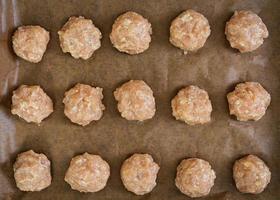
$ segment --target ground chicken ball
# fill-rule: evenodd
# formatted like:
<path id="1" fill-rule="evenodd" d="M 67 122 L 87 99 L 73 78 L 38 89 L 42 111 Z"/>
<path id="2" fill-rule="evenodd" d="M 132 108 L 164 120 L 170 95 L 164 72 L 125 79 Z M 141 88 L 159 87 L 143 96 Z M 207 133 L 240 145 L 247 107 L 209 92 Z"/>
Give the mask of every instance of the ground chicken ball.
<path id="1" fill-rule="evenodd" d="M 119 51 L 124 52 L 130 54 L 138 54 L 143 52 L 149 48 L 149 43 L 151 42 L 151 38 L 152 30 L 151 25 L 148 20 L 144 18 L 144 17 L 137 13 L 129 11 L 123 14 L 116 19 L 112 27 L 112 31 L 110 35 L 110 39 L 114 47 L 118 49 Z"/>
<path id="2" fill-rule="evenodd" d="M 263 192 L 263 191 L 266 187 L 270 181 L 271 177 L 271 173 L 269 169 L 266 165 L 261 159 L 256 156 L 252 155 L 247 155 L 249 156 L 244 157 L 239 160 L 236 161 L 233 168 L 233 175 L 236 185 L 237 188 L 240 192 L 245 193 L 257 194 Z"/>
<path id="3" fill-rule="evenodd" d="M 66 173 L 65 177 L 65 181 L 70 184 L 71 188 L 75 190 L 77 190 L 81 192 L 96 192 L 101 190 L 105 187 L 107 182 L 110 175 L 110 168 L 107 162 L 104 160 L 98 155 L 93 155 L 86 153 L 82 154 L 84 155 L 79 155 L 71 159 L 70 165 Z"/>
<path id="4" fill-rule="evenodd" d="M 16 55 L 28 61 L 33 63 L 37 63 L 41 61 L 44 53 L 45 53 L 50 37 L 49 32 L 47 31 L 43 28 L 39 26 L 20 26 L 15 32 L 12 39 L 13 47 L 14 51 Z"/>
<path id="5" fill-rule="evenodd" d="M 236 116 L 238 121 L 258 120 L 265 114 L 266 110 L 270 103 L 271 99 L 270 95 L 259 83 L 255 82 L 244 82 L 246 83 L 241 83 L 236 86 L 234 91 L 228 94 L 227 97 L 229 105 L 230 114 Z"/>
<path id="6" fill-rule="evenodd" d="M 94 52 L 95 51 L 100 48 L 102 35 L 99 29 L 93 24 L 92 20 L 88 19 L 83 18 L 85 17 L 79 16 L 81 17 L 70 17 L 68 21 L 67 22 L 58 33 L 59 35 L 60 45 L 62 49 L 63 52 L 65 53 L 69 52 L 75 59 L 81 58 L 85 60 L 91 57 Z"/>
<path id="7" fill-rule="evenodd" d="M 19 88 L 14 91 L 13 90 L 12 103 L 12 108 L 11 110 L 12 114 L 18 115 L 18 116 L 22 118 L 29 123 L 32 122 L 39 124 L 44 119 L 50 115 L 53 111 L 53 103 L 49 96 L 45 93 L 41 87 L 36 85 L 32 86 L 22 85 Z"/>
<path id="8" fill-rule="evenodd" d="M 48 159 L 44 154 L 40 154 L 36 153 L 32 150 L 29 150 L 18 155 L 13 167 L 14 171 L 14 177 L 18 188 L 23 191 L 40 191 L 48 187 L 51 183 L 50 161 Z"/>
<path id="9" fill-rule="evenodd" d="M 205 196 L 209 194 L 212 187 L 213 187 L 216 176 L 214 170 L 211 169 L 211 165 L 206 161 L 201 159 L 195 158 L 189 158 L 191 159 L 186 159 L 184 160 L 178 165 L 177 169 L 177 173 L 175 181 L 175 183 L 178 189 L 183 193 L 188 196 L 193 198 L 196 197 L 200 197 Z"/>
<path id="10" fill-rule="evenodd" d="M 94 120 L 96 121 L 100 119 L 102 117 L 104 108 L 106 107 L 102 104 L 103 95 L 102 94 L 102 90 L 104 89 L 97 87 L 92 87 L 89 85 L 82 84 L 78 83 L 71 89 L 65 93 L 65 98 L 64 96 L 63 102 L 65 105 L 64 112 L 67 117 L 74 123 L 84 126 L 88 125 L 88 124 Z"/>
<path id="11" fill-rule="evenodd" d="M 152 118 L 154 115 L 156 110 L 155 105 L 155 100 L 153 95 L 153 91 L 151 89 L 144 81 L 140 80 L 131 80 L 128 82 L 124 83 L 121 87 L 117 88 L 115 92 L 114 93 L 115 98 L 118 102 L 118 109 L 121 114 L 122 117 L 128 120 L 136 120 L 143 121 Z"/>
<path id="12" fill-rule="evenodd" d="M 124 185 L 127 190 L 136 194 L 137 195 L 143 195 L 147 193 L 151 192 L 156 185 L 156 181 L 157 175 L 159 168 L 158 164 L 154 162 L 152 157 L 148 154 L 134 154 L 129 158 L 125 160 L 121 168 L 121 178 Z"/>
<path id="13" fill-rule="evenodd" d="M 231 18 L 227 23 L 226 26 L 225 33 L 229 42 L 230 42 L 231 47 L 234 48 L 238 49 L 241 53 L 254 51 L 255 50 L 260 46 L 263 44 L 264 38 L 267 38 L 269 34 L 267 29 L 260 17 L 251 11 L 235 11 L 234 15 Z"/>
<path id="14" fill-rule="evenodd" d="M 177 120 L 181 120 L 190 125 L 203 124 L 211 121 L 211 117 L 212 107 L 208 94 L 205 90 L 199 88 L 199 87 L 191 85 L 179 91 L 178 93 L 173 99 L 171 103 L 172 107 L 173 115 Z"/>
<path id="15" fill-rule="evenodd" d="M 173 20 L 170 27 L 170 42 L 175 46 L 181 49 L 186 53 L 189 51 L 194 52 L 203 47 L 205 43 L 211 32 L 209 23 L 208 22 L 207 18 L 206 18 L 201 14 L 193 10 L 186 10 Z"/>

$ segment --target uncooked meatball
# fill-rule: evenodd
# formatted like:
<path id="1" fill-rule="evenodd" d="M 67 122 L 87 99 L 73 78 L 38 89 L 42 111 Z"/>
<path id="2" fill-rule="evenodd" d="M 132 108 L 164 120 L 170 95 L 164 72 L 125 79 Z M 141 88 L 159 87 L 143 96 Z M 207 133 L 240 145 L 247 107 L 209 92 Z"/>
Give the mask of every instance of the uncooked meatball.
<path id="1" fill-rule="evenodd" d="M 18 116 L 22 118 L 29 123 L 32 122 L 39 124 L 53 112 L 53 103 L 49 96 L 45 93 L 41 87 L 36 85 L 32 86 L 22 85 L 19 88 L 14 91 L 13 90 L 12 103 L 12 108 L 11 110 L 12 114 L 18 115 Z"/>
<path id="2" fill-rule="evenodd" d="M 185 54 L 190 51 L 190 52 L 194 52 L 203 47 L 205 43 L 211 32 L 209 23 L 208 22 L 207 18 L 206 18 L 201 14 L 193 10 L 186 10 L 173 20 L 170 27 L 170 37 L 169 39 L 172 44 L 177 47 L 183 50 Z"/>
<path id="3" fill-rule="evenodd" d="M 88 125 L 90 122 L 99 120 L 102 117 L 105 107 L 102 103 L 103 96 L 102 91 L 104 89 L 97 87 L 92 87 L 89 85 L 81 84 L 79 83 L 75 85 L 75 86 L 65 93 L 65 98 L 64 96 L 63 102 L 65 105 L 64 112 L 67 117 L 74 123 L 84 126 Z"/>
<path id="4" fill-rule="evenodd" d="M 43 28 L 39 26 L 33 26 L 29 25 L 31 26 L 22 26 L 17 29 L 14 34 L 12 40 L 14 52 L 16 53 L 16 55 L 28 61 L 33 63 L 37 63 L 41 61 L 44 54 L 46 50 L 50 37 L 49 32 L 47 31 Z"/>
<path id="5" fill-rule="evenodd" d="M 110 168 L 107 162 L 104 160 L 98 155 L 93 155 L 86 153 L 82 154 L 84 155 L 79 155 L 71 159 L 70 165 L 66 173 L 65 177 L 65 181 L 70 184 L 71 188 L 75 190 L 77 190 L 81 192 L 96 192 L 101 190 L 105 187 L 107 182 L 110 175 Z"/>
<path id="6" fill-rule="evenodd" d="M 264 38 L 267 38 L 269 35 L 268 31 L 264 23 L 263 22 L 260 17 L 251 11 L 247 11 L 241 10 L 243 11 L 235 11 L 233 16 L 231 18 L 226 24 L 225 33 L 227 37 L 227 39 L 230 43 L 231 47 L 234 48 L 238 49 L 241 53 L 254 51 L 255 50 L 263 44 Z"/>
<path id="7" fill-rule="evenodd" d="M 124 83 L 121 87 L 117 88 L 115 92 L 114 93 L 115 98 L 118 102 L 118 109 L 121 114 L 122 117 L 128 120 L 136 120 L 143 121 L 152 118 L 154 115 L 156 110 L 155 105 L 155 100 L 153 95 L 153 91 L 151 89 L 144 81 L 140 80 L 131 80 L 128 82 Z"/>
<path id="8" fill-rule="evenodd" d="M 191 125 L 203 124 L 211 121 L 211 117 L 212 107 L 208 94 L 205 90 L 199 88 L 199 87 L 192 85 L 180 90 L 177 95 L 173 98 L 171 103 L 172 107 L 173 115 L 177 120 L 179 120 L 183 121 L 188 124 Z"/>
<path id="9" fill-rule="evenodd" d="M 91 57 L 94 52 L 95 51 L 100 48 L 102 35 L 99 29 L 93 24 L 92 20 L 88 19 L 83 18 L 85 17 L 79 16 L 81 17 L 70 17 L 68 21 L 67 22 L 58 33 L 61 47 L 63 52 L 65 53 L 69 52 L 75 59 L 81 58 L 85 60 Z"/>
<path id="10" fill-rule="evenodd" d="M 256 156 L 252 155 L 248 155 L 236 161 L 233 168 L 233 175 L 236 185 L 237 188 L 240 192 L 245 193 L 257 194 L 262 192 L 266 188 L 270 181 L 271 177 L 271 173 L 269 169 L 266 165 L 261 159 Z"/>
<path id="11" fill-rule="evenodd" d="M 156 185 L 156 182 L 157 174 L 160 168 L 159 168 L 158 164 L 154 162 L 152 157 L 148 154 L 134 154 L 129 158 L 125 160 L 121 168 L 121 178 L 124 185 L 127 190 L 136 194 L 137 195 L 143 195 L 147 193 L 151 192 Z"/>
<path id="12" fill-rule="evenodd" d="M 188 196 L 193 198 L 196 197 L 201 197 L 205 196 L 209 194 L 211 189 L 214 185 L 214 183 L 216 176 L 214 170 L 212 170 L 211 165 L 206 161 L 201 159 L 195 158 L 191 158 L 189 159 L 185 159 L 178 165 L 177 169 L 177 173 L 175 181 L 175 183 L 178 189 L 184 194 Z"/>
<path id="13" fill-rule="evenodd" d="M 119 51 L 124 52 L 130 54 L 138 54 L 143 52 L 149 48 L 149 43 L 151 42 L 151 38 L 152 30 L 151 25 L 148 20 L 144 18 L 144 17 L 137 13 L 129 11 L 123 14 L 116 19 L 112 27 L 112 31 L 110 35 L 110 39 L 114 47 L 118 49 Z"/>
<path id="14" fill-rule="evenodd" d="M 36 153 L 32 150 L 29 150 L 18 155 L 13 167 L 14 171 L 14 177 L 18 188 L 23 191 L 40 191 L 48 187 L 51 183 L 50 161 L 48 159 L 44 154 L 40 154 Z"/>
<path id="15" fill-rule="evenodd" d="M 259 83 L 255 82 L 244 82 L 246 83 L 241 83 L 236 86 L 234 91 L 228 94 L 227 97 L 229 105 L 230 114 L 236 116 L 238 121 L 245 121 L 252 120 L 256 121 L 262 118 L 263 115 L 265 114 L 266 110 L 270 103 L 271 99 L 270 95 Z"/>

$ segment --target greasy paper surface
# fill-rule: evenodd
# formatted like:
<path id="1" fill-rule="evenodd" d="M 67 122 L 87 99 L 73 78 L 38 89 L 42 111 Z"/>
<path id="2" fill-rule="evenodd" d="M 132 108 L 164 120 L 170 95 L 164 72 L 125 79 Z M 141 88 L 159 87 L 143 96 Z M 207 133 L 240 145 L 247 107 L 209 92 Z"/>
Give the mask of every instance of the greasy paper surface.
<path id="1" fill-rule="evenodd" d="M 0 199 L 57 199 L 62 200 L 87 199 L 104 200 L 108 199 L 121 200 L 136 199 L 175 200 L 188 199 L 174 185 L 176 167 L 182 158 L 197 157 L 208 160 L 216 172 L 217 178 L 209 196 L 205 199 L 225 200 L 244 199 L 272 200 L 280 198 L 280 133 L 279 129 L 280 101 L 279 87 L 280 73 L 279 38 L 280 4 L 278 0 L 125 0 L 107 0 L 1 0 L 1 6 L 0 87 L 1 96 L 0 119 Z M 93 20 L 94 24 L 99 27 L 103 35 L 101 48 L 87 61 L 74 59 L 68 54 L 61 53 L 57 32 L 71 15 L 82 15 Z M 62 180 L 72 157 L 85 151 L 101 155 L 111 166 L 111 175 L 106 188 L 98 193 L 84 194 L 71 190 L 69 185 Z M 134 56 L 121 53 L 112 47 L 109 36 L 114 19 L 119 15 L 128 10 L 139 12 L 152 23 L 153 33 L 150 48 L 144 53 Z M 250 9 L 259 14 L 269 29 L 270 36 L 259 49 L 252 53 L 241 54 L 230 48 L 224 34 L 225 23 L 236 9 Z M 79 82 L 104 88 L 104 102 L 106 109 L 102 119 L 85 127 L 74 125 L 64 116 L 62 100 L 64 92 Z M 156 98 L 157 110 L 155 117 L 142 123 L 128 121 L 120 117 L 112 94 L 115 88 L 130 79 L 142 79 L 150 85 Z M 265 116 L 259 122 L 239 122 L 229 115 L 226 99 L 226 94 L 234 88 L 235 84 L 245 81 L 258 81 L 268 90 L 272 97 L 272 102 Z M 183 55 L 183 52 L 171 45 L 168 40 L 170 22 L 182 11 L 191 8 L 204 14 L 209 20 L 212 32 L 204 47 L 195 54 Z M 16 188 L 13 176 L 12 165 L 18 153 L 29 149 L 46 154 L 52 162 L 52 172 L 53 180 L 50 187 L 40 192 L 29 193 L 21 192 Z M 181 87 L 194 84 L 208 91 L 213 105 L 212 122 L 202 126 L 189 126 L 174 119 L 171 114 L 170 101 Z M 22 84 L 39 84 L 53 100 L 55 105 L 55 112 L 39 126 L 27 123 L 10 113 L 10 108 L 12 91 Z M 151 193 L 144 196 L 138 196 L 126 191 L 121 182 L 119 172 L 121 164 L 128 156 L 136 152 L 144 152 L 152 155 L 161 168 L 157 180 L 157 185 Z M 249 153 L 257 154 L 267 163 L 272 172 L 272 180 L 265 192 L 259 195 L 245 195 L 236 191 L 232 178 L 232 165 L 235 160 Z M 42 25 L 51 32 L 51 39 L 42 62 L 33 65 L 16 57 L 11 48 L 11 36 L 17 25 Z"/>

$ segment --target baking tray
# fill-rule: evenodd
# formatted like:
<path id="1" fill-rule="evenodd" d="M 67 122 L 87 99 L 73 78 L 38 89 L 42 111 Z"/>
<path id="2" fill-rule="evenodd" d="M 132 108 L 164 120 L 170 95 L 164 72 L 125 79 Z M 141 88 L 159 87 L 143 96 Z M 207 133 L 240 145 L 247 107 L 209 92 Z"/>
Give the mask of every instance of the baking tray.
<path id="1" fill-rule="evenodd" d="M 58 200 L 86 199 L 104 200 L 108 199 L 121 200 L 136 199 L 175 200 L 188 199 L 188 197 L 180 193 L 174 184 L 176 167 L 183 158 L 196 157 L 208 160 L 216 172 L 217 178 L 209 196 L 203 199 L 227 200 L 244 199 L 275 200 L 280 198 L 280 149 L 280 129 L 279 124 L 280 106 L 279 84 L 280 78 L 280 42 L 279 37 L 280 1 L 275 0 L 124 0 L 7 0 L 1 0 L 0 91 L 1 96 L 0 115 L 0 199 L 45 199 Z M 74 59 L 68 54 L 61 53 L 57 32 L 71 15 L 90 17 L 103 34 L 102 47 L 87 61 Z M 149 49 L 140 55 L 132 56 L 119 52 L 110 44 L 109 35 L 114 19 L 119 15 L 130 9 L 141 14 L 151 22 L 153 30 L 152 41 Z M 72 157 L 83 152 L 99 154 L 111 165 L 111 175 L 106 188 L 98 193 L 82 194 L 71 189 L 63 178 Z M 64 116 L 62 100 L 64 92 L 79 82 L 94 85 L 104 88 L 104 102 L 106 109 L 101 120 L 84 127 L 74 125 Z M 120 117 L 112 94 L 116 87 L 131 79 L 142 79 L 148 83 L 154 91 L 158 111 L 153 119 L 141 123 L 128 121 Z M 270 36 L 259 49 L 251 53 L 241 54 L 229 46 L 224 34 L 225 23 L 235 11 L 240 9 L 249 9 L 259 14 L 269 29 Z M 268 90 L 273 99 L 265 116 L 257 122 L 239 122 L 229 115 L 226 94 L 233 89 L 236 84 L 245 81 L 258 81 Z M 169 43 L 169 27 L 172 20 L 184 10 L 192 8 L 204 14 L 209 20 L 212 32 L 204 47 L 196 53 L 185 55 Z M 51 186 L 40 192 L 22 192 L 17 189 L 14 182 L 12 166 L 18 153 L 29 149 L 46 154 L 52 162 L 52 172 L 53 180 Z M 200 126 L 189 126 L 174 119 L 171 113 L 170 101 L 181 88 L 190 84 L 195 84 L 208 91 L 213 104 L 212 123 Z M 10 108 L 12 91 L 22 84 L 39 84 L 54 101 L 55 112 L 39 126 L 27 123 L 10 113 Z M 136 152 L 150 153 L 161 167 L 155 188 L 151 193 L 144 196 L 138 196 L 126 191 L 121 182 L 119 172 L 121 164 L 127 157 Z M 272 173 L 272 179 L 267 189 L 259 195 L 247 195 L 239 193 L 236 189 L 232 177 L 232 166 L 235 160 L 249 153 L 258 155 L 268 164 Z M 11 35 L 19 25 L 42 25 L 51 32 L 51 39 L 42 61 L 36 65 L 15 57 L 11 47 Z"/>

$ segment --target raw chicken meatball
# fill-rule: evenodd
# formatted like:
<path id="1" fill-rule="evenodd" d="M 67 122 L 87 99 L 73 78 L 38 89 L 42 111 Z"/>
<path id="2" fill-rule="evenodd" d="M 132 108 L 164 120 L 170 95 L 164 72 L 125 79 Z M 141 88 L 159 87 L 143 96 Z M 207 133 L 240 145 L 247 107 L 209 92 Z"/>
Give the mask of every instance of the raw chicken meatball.
<path id="1" fill-rule="evenodd" d="M 153 95 L 153 91 L 151 89 L 144 81 L 140 80 L 131 80 L 128 82 L 124 83 L 121 87 L 117 88 L 115 92 L 114 93 L 115 98 L 118 102 L 118 109 L 121 114 L 122 117 L 128 120 L 136 120 L 143 121 L 152 118 L 154 115 L 156 110 L 155 105 L 155 100 Z"/>
<path id="2" fill-rule="evenodd" d="M 175 181 L 175 183 L 178 189 L 184 194 L 188 196 L 193 198 L 196 197 L 201 197 L 205 196 L 209 194 L 211 189 L 214 185 L 214 183 L 216 176 L 214 170 L 212 170 L 211 165 L 206 161 L 201 159 L 195 158 L 191 158 L 189 159 L 185 159 L 178 165 L 177 169 L 177 173 Z"/>
<path id="3" fill-rule="evenodd" d="M 266 110 L 270 103 L 271 99 L 270 95 L 259 83 L 255 82 L 244 82 L 246 83 L 241 83 L 236 86 L 234 91 L 228 94 L 227 97 L 229 105 L 230 114 L 236 116 L 238 121 L 259 120 L 265 114 Z"/>
<path id="4" fill-rule="evenodd" d="M 174 117 L 178 120 L 184 121 L 186 123 L 190 125 L 203 124 L 211 121 L 211 117 L 212 107 L 208 94 L 205 90 L 199 88 L 199 87 L 192 85 L 180 90 L 177 95 L 173 98 L 171 103 L 173 114 Z"/>
<path id="5" fill-rule="evenodd" d="M 32 150 L 29 150 L 18 155 L 13 167 L 14 171 L 14 177 L 18 188 L 23 191 L 40 191 L 48 187 L 51 183 L 50 161 L 48 159 L 44 154 L 40 154 L 36 153 Z"/>
<path id="6" fill-rule="evenodd" d="M 64 180 L 68 183 L 69 183 L 72 189 L 77 190 L 81 192 L 96 192 L 101 190 L 105 187 L 107 182 L 110 175 L 110 168 L 107 162 L 104 160 L 98 155 L 93 155 L 86 153 L 82 154 L 84 155 L 79 155 L 71 159 L 70 165 L 66 173 L 65 178 Z"/>
<path id="7" fill-rule="evenodd" d="M 237 188 L 240 192 L 245 193 L 257 194 L 262 192 L 266 188 L 270 181 L 271 177 L 271 173 L 269 169 L 266 165 L 261 159 L 256 156 L 252 155 L 248 155 L 236 161 L 233 168 L 233 175 L 236 185 Z"/>
<path id="8" fill-rule="evenodd" d="M 209 23 L 208 22 L 207 18 L 206 18 L 201 14 L 193 10 L 186 10 L 173 20 L 170 27 L 170 37 L 169 39 L 172 44 L 177 47 L 183 50 L 185 54 L 189 51 L 194 52 L 203 47 L 205 43 L 211 32 Z"/>
<path id="9" fill-rule="evenodd" d="M 231 47 L 234 48 L 238 49 L 241 53 L 254 51 L 255 50 L 263 44 L 264 38 L 267 38 L 269 34 L 267 29 L 260 17 L 251 11 L 246 11 L 242 10 L 244 11 L 235 11 L 233 16 L 231 18 L 226 24 L 225 33 L 227 37 L 227 39 L 230 43 Z"/>
<path id="10" fill-rule="evenodd" d="M 154 162 L 152 157 L 148 154 L 134 154 L 129 158 L 125 160 L 121 168 L 121 178 L 124 185 L 127 190 L 136 194 L 137 195 L 143 195 L 147 193 L 151 192 L 156 185 L 156 181 L 157 175 L 159 168 L 158 164 Z"/>
<path id="11" fill-rule="evenodd" d="M 94 52 L 95 51 L 101 47 L 101 41 L 102 35 L 99 29 L 93 24 L 92 20 L 88 19 L 83 18 L 85 17 L 79 16 L 81 17 L 70 17 L 68 21 L 67 22 L 58 33 L 61 47 L 63 52 L 65 53 L 69 52 L 75 59 L 81 58 L 85 60 L 91 57 Z"/>
<path id="12" fill-rule="evenodd" d="M 39 124 L 44 119 L 48 117 L 53 111 L 53 103 L 49 96 L 45 93 L 41 87 L 36 85 L 32 86 L 22 85 L 19 88 L 14 91 L 13 90 L 12 103 L 12 108 L 11 110 L 12 114 L 18 115 L 18 116 L 22 118 L 29 123 L 32 122 Z"/>
<path id="13" fill-rule="evenodd" d="M 84 126 L 88 125 L 88 124 L 94 120 L 96 121 L 100 119 L 102 117 L 104 108 L 106 107 L 102 104 L 103 95 L 102 94 L 102 90 L 104 89 L 97 87 L 92 87 L 89 85 L 81 84 L 79 83 L 75 85 L 75 86 L 65 93 L 65 98 L 64 96 L 63 102 L 65 105 L 64 112 L 67 117 L 74 123 Z"/>
<path id="14" fill-rule="evenodd" d="M 16 55 L 28 61 L 33 63 L 37 63 L 41 61 L 44 54 L 46 50 L 50 37 L 49 32 L 47 31 L 43 28 L 39 26 L 20 26 L 15 32 L 12 39 L 13 47 L 14 51 Z"/>
<path id="15" fill-rule="evenodd" d="M 151 42 L 151 38 L 152 30 L 151 25 L 148 20 L 144 18 L 144 17 L 137 13 L 129 11 L 123 14 L 116 19 L 112 27 L 112 31 L 110 35 L 110 39 L 114 47 L 118 49 L 119 51 L 124 52 L 130 54 L 138 54 L 143 52 L 149 48 L 149 43 Z"/>

